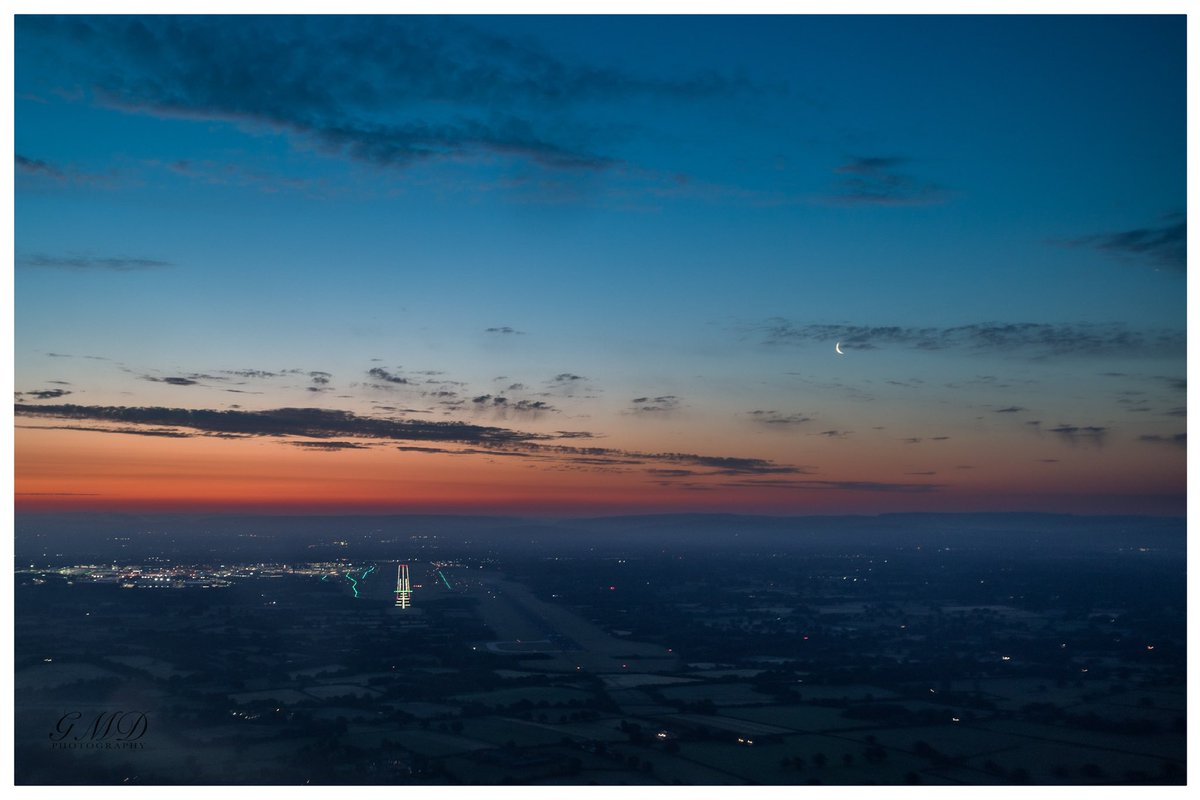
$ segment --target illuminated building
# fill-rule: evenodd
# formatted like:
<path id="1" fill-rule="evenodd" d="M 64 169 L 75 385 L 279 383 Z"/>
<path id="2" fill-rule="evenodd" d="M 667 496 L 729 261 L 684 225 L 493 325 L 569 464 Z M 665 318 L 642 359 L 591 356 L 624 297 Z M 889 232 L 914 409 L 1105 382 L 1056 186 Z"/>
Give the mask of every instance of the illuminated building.
<path id="1" fill-rule="evenodd" d="M 408 564 L 398 564 L 397 581 L 395 592 L 395 606 L 399 608 L 406 609 L 411 606 L 411 587 Z"/>

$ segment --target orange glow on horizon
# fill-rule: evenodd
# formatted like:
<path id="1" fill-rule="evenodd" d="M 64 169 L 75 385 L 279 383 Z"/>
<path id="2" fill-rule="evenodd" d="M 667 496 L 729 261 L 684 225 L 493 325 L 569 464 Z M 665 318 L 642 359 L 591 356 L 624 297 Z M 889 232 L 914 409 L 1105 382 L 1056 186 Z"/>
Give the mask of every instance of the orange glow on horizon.
<path id="1" fill-rule="evenodd" d="M 1027 452 L 991 451 L 991 463 L 967 471 L 942 464 L 929 475 L 913 470 L 911 450 L 896 447 L 874 459 L 867 474 L 848 462 L 840 471 L 841 478 L 885 488 L 849 487 L 832 478 L 836 465 L 819 473 L 766 475 L 758 486 L 754 476 L 697 475 L 669 480 L 646 472 L 643 465 L 600 469 L 587 463 L 500 456 L 401 452 L 389 443 L 371 443 L 367 449 L 321 451 L 301 448 L 281 438 L 227 439 L 211 437 L 178 438 L 23 427 L 16 430 L 16 510 L 26 512 L 75 511 L 207 512 L 354 514 L 358 513 L 494 513 L 540 516 L 637 513 L 710 512 L 777 514 L 826 514 L 937 511 L 1056 511 L 1080 513 L 1182 514 L 1185 510 L 1185 488 L 1157 478 L 1151 463 L 1137 480 L 1117 486 L 1111 473 L 1086 461 L 1064 476 L 1052 465 L 1031 463 Z M 938 484 L 936 491 L 906 491 L 886 486 Z M 1165 455 L 1145 448 L 1137 454 L 1144 460 Z"/>

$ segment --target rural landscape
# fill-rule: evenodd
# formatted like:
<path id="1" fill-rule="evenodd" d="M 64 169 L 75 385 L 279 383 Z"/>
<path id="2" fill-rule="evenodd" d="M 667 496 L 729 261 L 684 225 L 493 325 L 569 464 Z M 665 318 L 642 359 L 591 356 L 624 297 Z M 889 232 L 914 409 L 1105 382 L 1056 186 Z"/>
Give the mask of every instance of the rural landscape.
<path id="1" fill-rule="evenodd" d="M 1182 522 L 999 514 L 967 518 L 898 515 L 877 518 L 797 519 L 674 517 L 588 520 L 554 525 L 516 520 L 240 520 L 205 535 L 214 550 L 202 559 L 199 540 L 162 533 L 107 537 L 109 556 L 77 549 L 70 565 L 41 562 L 40 547 L 79 548 L 71 538 L 41 532 L 36 520 L 23 521 L 17 547 L 31 562 L 17 573 L 17 781 L 43 783 L 64 773 L 87 783 L 858 784 L 1184 783 L 1186 765 L 1184 536 Z M 84 727 L 100 712 L 142 712 L 144 729 L 128 749 L 114 731 L 110 749 L 50 747 L 62 715 L 78 707 Z M 397 561 L 369 558 L 390 552 L 411 555 L 412 606 L 395 607 Z M 279 560 L 279 550 L 296 538 L 309 541 L 302 559 Z M 136 564 L 114 555 L 129 544 L 157 554 Z M 659 530 L 654 547 L 637 541 L 649 528 Z M 124 521 L 125 530 L 172 520 Z"/>

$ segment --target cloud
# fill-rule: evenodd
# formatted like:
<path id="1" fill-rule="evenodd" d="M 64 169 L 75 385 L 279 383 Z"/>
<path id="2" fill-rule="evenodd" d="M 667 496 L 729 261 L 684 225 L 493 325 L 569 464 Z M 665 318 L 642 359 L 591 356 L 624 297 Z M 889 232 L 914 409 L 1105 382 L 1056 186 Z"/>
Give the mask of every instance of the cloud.
<path id="1" fill-rule="evenodd" d="M 830 430 L 812 434 L 808 435 L 815 435 L 833 439 L 843 439 L 848 437 L 852 433 L 848 431 Z"/>
<path id="2" fill-rule="evenodd" d="M 476 407 L 486 407 L 506 412 L 527 413 L 532 414 L 557 412 L 556 408 L 545 402 L 525 399 L 514 400 L 502 395 L 496 396 L 489 394 L 473 397 L 471 401 Z"/>
<path id="3" fill-rule="evenodd" d="M 633 413 L 648 414 L 677 411 L 682 405 L 679 397 L 672 395 L 653 397 L 640 397 L 632 399 L 630 411 Z"/>
<path id="4" fill-rule="evenodd" d="M 395 384 L 408 384 L 411 382 L 408 379 L 391 373 L 383 368 L 376 367 L 370 369 L 367 374 L 378 379 Z"/>
<path id="5" fill-rule="evenodd" d="M 1179 433 L 1170 436 L 1154 435 L 1142 435 L 1138 437 L 1138 440 L 1143 442 L 1169 444 L 1184 448 L 1186 449 L 1187 437 L 1187 433 Z"/>
<path id="6" fill-rule="evenodd" d="M 793 426 L 802 424 L 811 421 L 812 417 L 806 416 L 800 413 L 785 414 L 772 410 L 755 410 L 748 413 L 755 422 L 772 427 Z"/>
<path id="7" fill-rule="evenodd" d="M 400 441 L 423 440 L 465 443 L 523 443 L 552 437 L 466 423 L 381 419 L 361 416 L 345 411 L 310 408 L 284 408 L 260 411 L 190 409 L 159 407 L 118 407 L 63 405 L 48 406 L 17 404 L 14 412 L 19 416 L 40 416 L 139 425 L 171 426 L 208 433 L 219 433 L 266 437 L 297 436 L 322 439 L 343 436 Z"/>
<path id="8" fill-rule="evenodd" d="M 1076 445 L 1082 442 L 1093 444 L 1097 446 L 1102 446 L 1109 430 L 1101 426 L 1080 426 L 1061 424 L 1053 428 L 1045 429 L 1055 434 L 1064 441 L 1072 445 Z"/>
<path id="9" fill-rule="evenodd" d="M 143 374 L 142 379 L 147 381 L 165 383 L 177 386 L 188 386 L 200 384 L 198 380 L 188 377 L 168 377 L 160 378 Z"/>
<path id="10" fill-rule="evenodd" d="M 46 390 L 40 390 L 20 392 L 15 393 L 19 400 L 27 397 L 41 400 L 52 399 L 72 394 L 70 390 L 56 389 L 48 389 Z"/>
<path id="11" fill-rule="evenodd" d="M 319 441 L 315 442 L 297 441 L 286 442 L 291 445 L 316 451 L 324 450 L 331 451 L 353 449 L 368 449 L 370 445 L 359 443 L 340 441 Z"/>
<path id="12" fill-rule="evenodd" d="M 522 399 L 508 404 L 508 409 L 520 412 L 555 412 L 558 410 L 544 401 L 535 401 L 526 399 Z"/>
<path id="13" fill-rule="evenodd" d="M 332 377 L 331 373 L 320 371 L 310 371 L 308 374 L 313 384 L 320 385 L 320 386 L 327 385 Z"/>
<path id="14" fill-rule="evenodd" d="M 56 426 L 37 426 L 17 425 L 21 428 L 47 430 L 64 430 L 90 432 L 111 433 L 126 435 L 132 435 L 169 438 L 192 438 L 196 434 L 169 428 L 148 428 L 112 427 L 72 426 L 68 425 Z"/>
<path id="15" fill-rule="evenodd" d="M 499 327 L 490 327 L 485 329 L 485 332 L 490 333 L 509 335 L 524 335 L 523 331 L 516 330 L 508 326 L 503 326 Z"/>
<path id="16" fill-rule="evenodd" d="M 430 442 L 490 448 L 475 454 L 519 457 L 537 459 L 558 466 L 641 466 L 650 468 L 665 464 L 677 467 L 704 469 L 699 474 L 713 476 L 744 476 L 812 473 L 809 467 L 781 464 L 766 459 L 673 452 L 643 452 L 601 447 L 580 447 L 553 443 L 561 439 L 593 438 L 593 434 L 576 431 L 542 434 L 456 422 L 382 419 L 362 416 L 346 411 L 311 408 L 283 408 L 261 411 L 69 405 L 34 405 L 19 403 L 14 406 L 15 416 L 76 420 L 109 425 L 79 429 L 102 432 L 173 436 L 264 437 L 298 437 L 320 440 L 351 438 L 401 443 Z M 419 452 L 441 452 L 418 444 Z M 463 450 L 446 451 L 465 455 Z"/>
<path id="17" fill-rule="evenodd" d="M 54 269 L 84 271 L 105 271 L 128 272 L 154 270 L 173 266 L 172 262 L 155 259 L 118 256 L 120 257 L 97 257 L 83 256 L 55 257 L 43 255 L 32 255 L 19 258 L 17 262 L 18 266 L 35 269 Z"/>
<path id="18" fill-rule="evenodd" d="M 1184 378 L 1165 376 L 1155 376 L 1154 379 L 1166 383 L 1170 389 L 1178 391 L 1186 391 L 1187 387 L 1187 381 L 1185 377 Z"/>
<path id="19" fill-rule="evenodd" d="M 675 454 L 657 454 L 657 458 L 683 464 L 689 464 L 711 468 L 716 470 L 706 474 L 725 475 L 754 474 L 808 474 L 809 468 L 778 464 L 764 459 L 703 456 L 673 453 Z"/>
<path id="20" fill-rule="evenodd" d="M 892 347 L 926 351 L 961 350 L 972 353 L 994 352 L 1038 358 L 1057 356 L 1162 355 L 1184 355 L 1186 343 L 1185 332 L 1170 330 L 1146 331 L 1132 330 L 1120 323 L 1098 324 L 1009 323 L 991 322 L 949 327 L 870 326 L 838 324 L 798 324 L 785 319 L 776 318 L 767 322 L 762 328 L 765 343 L 771 345 L 802 344 L 817 342 L 840 341 L 843 350 L 869 350 Z"/>
<path id="21" fill-rule="evenodd" d="M 826 490 L 872 492 L 923 493 L 938 491 L 943 486 L 939 484 L 923 483 L 901 483 L 846 480 L 789 480 L 774 479 L 776 480 L 750 480 L 727 482 L 722 486 L 753 488 L 782 488 L 806 490 Z"/>
<path id="22" fill-rule="evenodd" d="M 66 174 L 59 168 L 43 160 L 29 158 L 20 154 L 15 154 L 15 168 L 20 173 L 35 175 L 61 180 L 66 178 Z"/>
<path id="23" fill-rule="evenodd" d="M 278 377 L 280 373 L 262 370 L 250 369 L 242 370 L 221 370 L 226 374 L 250 378 L 258 378 L 262 379 Z"/>
<path id="24" fill-rule="evenodd" d="M 555 434 L 556 438 L 565 439 L 591 439 L 598 438 L 596 434 L 585 431 L 556 431 Z"/>
<path id="25" fill-rule="evenodd" d="M 552 377 L 546 382 L 549 391 L 543 393 L 539 396 L 554 396 L 577 397 L 582 392 L 592 391 L 586 377 L 571 372 L 562 372 Z"/>
<path id="26" fill-rule="evenodd" d="M 248 167 L 242 164 L 204 160 L 193 160 L 179 159 L 167 162 L 148 160 L 143 162 L 146 166 L 165 169 L 177 175 L 209 185 L 231 185 L 256 188 L 265 193 L 273 193 L 283 190 L 305 191 L 326 189 L 322 180 L 287 176 Z"/>
<path id="27" fill-rule="evenodd" d="M 115 173 L 105 174 L 90 173 L 73 166 L 61 166 L 42 159 L 33 158 L 20 154 L 15 154 L 14 165 L 16 175 L 43 181 L 50 181 L 62 185 L 70 184 L 79 185 L 102 186 L 115 184 L 117 177 Z"/>
<path id="28" fill-rule="evenodd" d="M 902 171 L 905 166 L 911 163 L 910 159 L 899 157 L 854 157 L 833 170 L 841 176 L 834 191 L 823 199 L 830 204 L 858 206 L 866 205 L 905 206 L 929 205 L 944 202 L 948 196 L 948 192 L 936 184 L 920 180 Z"/>
<path id="29" fill-rule="evenodd" d="M 998 409 L 993 409 L 993 413 L 1016 413 L 1026 411 L 1027 409 L 1016 405 Z"/>
<path id="30" fill-rule="evenodd" d="M 1156 227 L 1146 227 L 1088 236 L 1059 242 L 1068 246 L 1091 248 L 1124 261 L 1131 261 L 1165 269 L 1182 274 L 1186 273 L 1187 241 L 1186 220 L 1179 215 L 1173 215 L 1167 219 L 1178 220 Z"/>
<path id="31" fill-rule="evenodd" d="M 620 162 L 592 147 L 603 138 L 577 116 L 585 105 L 641 98 L 689 100 L 744 91 L 746 82 L 708 73 L 672 80 L 564 61 L 527 39 L 511 39 L 479 30 L 465 20 L 430 17 L 116 17 L 20 18 L 17 22 L 18 61 L 35 53 L 38 46 L 51 53 L 65 90 L 83 93 L 111 108 L 163 117 L 223 121 L 284 135 L 329 154 L 376 166 L 400 167 L 428 160 L 500 157 L 520 159 L 554 170 L 599 170 Z"/>

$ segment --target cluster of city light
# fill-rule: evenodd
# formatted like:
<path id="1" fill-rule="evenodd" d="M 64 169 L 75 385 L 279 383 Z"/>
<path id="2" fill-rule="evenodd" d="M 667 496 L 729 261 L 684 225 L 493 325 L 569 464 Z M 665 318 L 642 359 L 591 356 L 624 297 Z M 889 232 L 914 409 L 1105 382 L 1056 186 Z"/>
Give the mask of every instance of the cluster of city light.
<path id="1" fill-rule="evenodd" d="M 82 582 L 119 585 L 123 588 L 203 588 L 224 587 L 239 579 L 276 578 L 287 576 L 322 576 L 323 581 L 331 575 L 340 575 L 347 569 L 360 573 L 358 580 L 367 577 L 376 567 L 356 567 L 345 562 L 325 561 L 296 564 L 267 562 L 210 565 L 180 564 L 87 564 L 40 568 L 34 563 L 17 573 L 33 575 L 35 582 L 44 582 L 43 576 L 53 574 L 66 578 L 69 584 L 78 581 Z"/>

